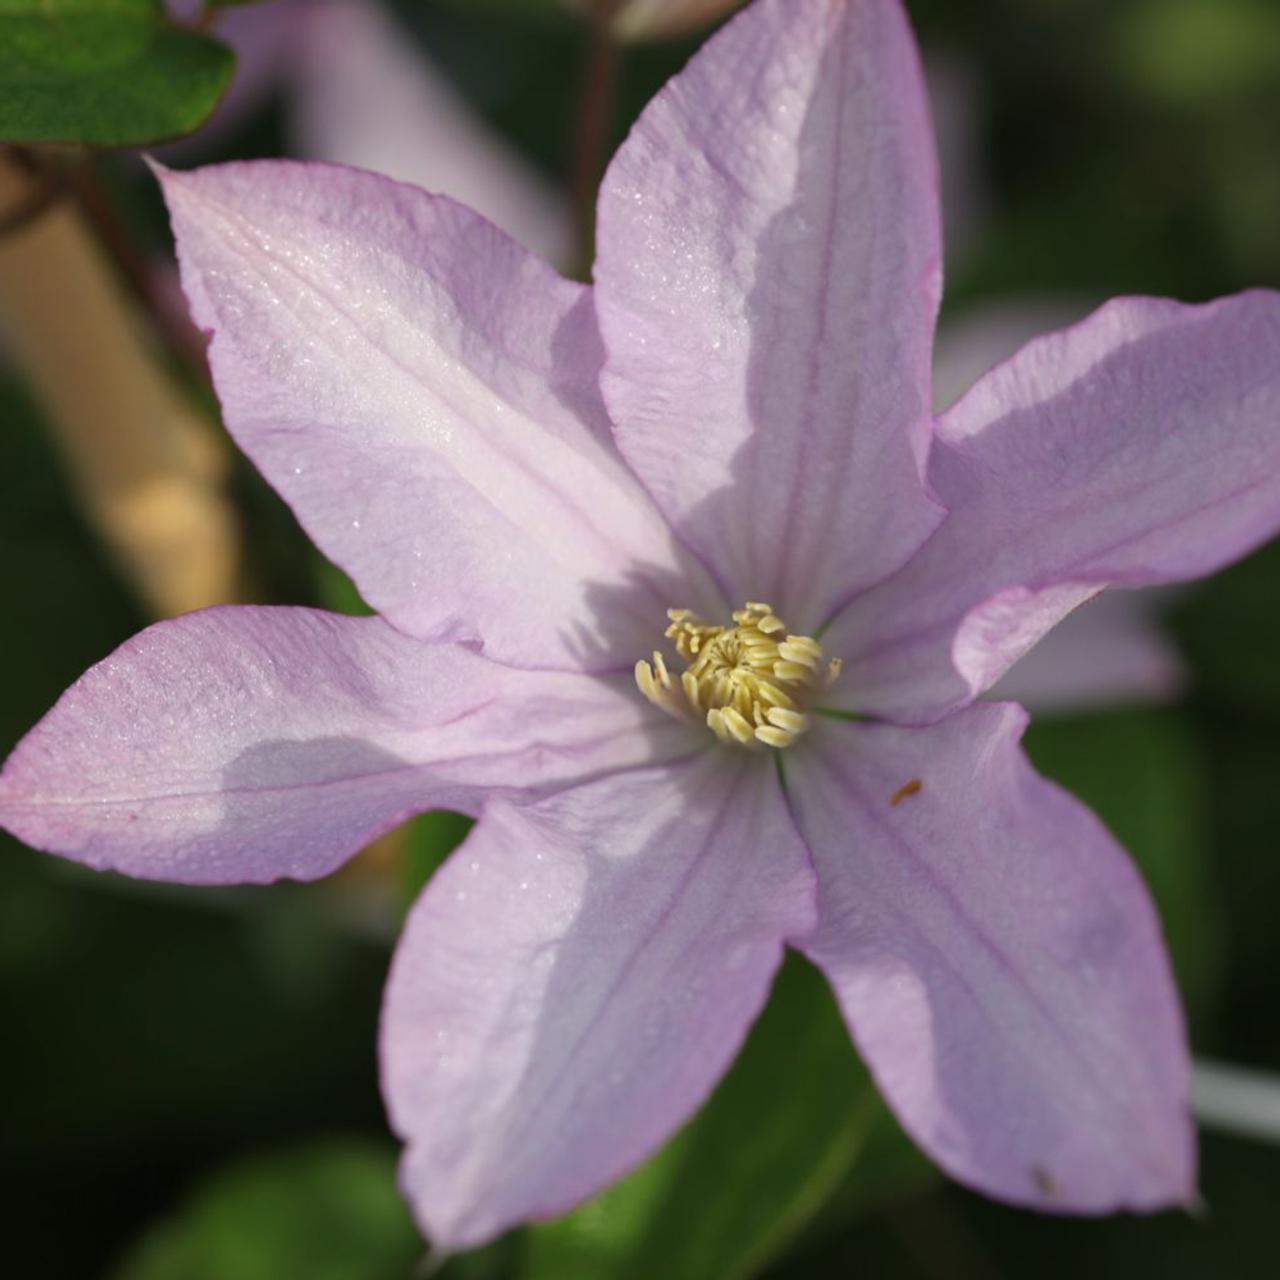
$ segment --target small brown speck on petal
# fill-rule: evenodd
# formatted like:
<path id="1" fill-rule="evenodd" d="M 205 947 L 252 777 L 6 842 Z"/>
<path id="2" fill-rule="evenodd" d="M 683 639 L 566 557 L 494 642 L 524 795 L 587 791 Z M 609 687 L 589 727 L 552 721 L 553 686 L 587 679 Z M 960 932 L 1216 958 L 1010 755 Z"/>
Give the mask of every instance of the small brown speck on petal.
<path id="1" fill-rule="evenodd" d="M 921 779 L 911 779 L 898 788 L 891 796 L 889 802 L 891 806 L 896 807 L 903 800 L 918 793 L 922 787 Z"/>

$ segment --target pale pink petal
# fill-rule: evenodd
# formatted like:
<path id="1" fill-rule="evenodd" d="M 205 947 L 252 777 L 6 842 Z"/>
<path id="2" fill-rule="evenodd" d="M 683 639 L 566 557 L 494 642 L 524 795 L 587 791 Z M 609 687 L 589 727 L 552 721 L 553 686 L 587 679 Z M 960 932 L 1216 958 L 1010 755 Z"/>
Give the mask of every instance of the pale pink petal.
<path id="1" fill-rule="evenodd" d="M 1018 701 L 1034 712 L 1058 712 L 1087 710 L 1123 702 L 1168 700 L 1182 690 L 1186 677 L 1185 666 L 1171 640 L 1161 631 L 1154 609 L 1153 591 L 1110 590 L 1098 595 L 1068 615 L 998 681 L 990 693 L 993 698 Z"/>
<path id="2" fill-rule="evenodd" d="M 832 722 L 787 772 L 797 823 L 812 853 L 819 882 L 819 929 L 802 947 L 829 976 L 854 1037 L 889 1104 L 915 1139 L 950 1175 L 996 1198 L 1053 1211 L 1092 1213 L 1187 1204 L 1194 1194 L 1194 1149 L 1188 1109 L 1189 1060 L 1179 1007 L 1150 898 L 1128 859 L 1089 809 L 1033 772 L 1017 746 L 1026 714 L 1010 704 L 982 704 L 925 729 Z"/>
<path id="3" fill-rule="evenodd" d="M 1103 593 L 1071 613 L 1008 671 L 990 692 L 995 699 L 1019 701 L 1034 712 L 1082 710 L 1121 702 L 1169 699 L 1183 686 L 1185 668 L 1171 641 L 1161 632 L 1156 615 L 1158 591 L 1114 591 Z M 940 327 L 934 350 L 934 403 L 939 410 L 946 410 L 989 371 L 1037 336 L 1079 321 L 1093 308 L 1080 298 L 1057 295 L 1007 299 L 983 305 Z M 946 149 L 942 148 L 943 164 L 946 172 Z"/>
<path id="4" fill-rule="evenodd" d="M 383 1082 L 393 1126 L 408 1143 L 401 1183 L 425 1231 L 443 1249 L 473 1246 L 518 1221 L 560 1213 L 646 1156 L 699 1104 L 730 1061 L 764 999 L 787 936 L 812 925 L 812 876 L 769 760 L 712 750 L 682 765 L 620 774 L 532 804 L 500 801 L 487 806 L 475 832 L 432 881 L 409 918 L 390 976 L 382 1025 Z"/>
<path id="5" fill-rule="evenodd" d="M 1039 337 L 1082 321 L 1097 307 L 1098 300 L 1074 296 L 1042 295 L 1002 299 L 986 303 L 942 323 L 938 331 L 933 352 L 933 402 L 937 413 L 945 412 L 997 365 L 1015 355 L 1022 347 Z"/>
<path id="6" fill-rule="evenodd" d="M 93 866 L 147 878 L 206 883 L 261 882 L 283 877 L 311 879 L 328 873 L 379 832 L 430 806 L 476 812 L 481 791 L 548 787 L 688 750 L 690 743 L 673 720 L 645 712 L 628 679 L 506 669 L 460 646 L 431 646 L 405 638 L 377 618 L 347 618 L 304 609 L 231 607 L 210 610 L 151 626 L 81 678 L 17 747 L 0 773 L 0 824 L 25 842 Z"/>
<path id="7" fill-rule="evenodd" d="M 845 674 L 835 693 L 838 705 L 905 720 L 932 719 L 988 688 L 1052 626 L 1107 585 L 1138 586 L 1184 580 L 1212 572 L 1272 537 L 1280 526 L 1280 293 L 1256 291 L 1197 306 L 1152 299 L 1117 299 L 1071 330 L 1036 340 L 987 376 L 941 419 L 929 469 L 930 482 L 951 515 L 905 569 L 859 599 L 829 628 L 823 643 L 845 661 Z"/>
<path id="8" fill-rule="evenodd" d="M 481 120 L 446 79 L 415 48 L 381 5 L 362 0 L 316 0 L 306 15 L 291 67 L 293 91 L 287 106 L 299 153 L 310 159 L 354 165 L 448 195 L 474 209 L 550 263 L 565 263 L 571 252 L 571 226 L 566 202 L 508 145 Z"/>
<path id="9" fill-rule="evenodd" d="M 1002 677 L 991 691 L 992 698 L 1018 701 L 1033 711 L 1066 711 L 1092 708 L 1125 701 L 1166 700 L 1183 686 L 1184 666 L 1171 641 L 1163 635 L 1157 621 L 1155 597 L 1164 591 L 1115 591 L 1104 593 L 1068 615 Z M 1093 308 L 1081 299 L 1061 296 L 1007 299 L 986 304 L 940 327 L 934 350 L 934 403 L 941 411 L 951 406 L 987 372 L 1037 336 L 1076 322 Z"/>
<path id="10" fill-rule="evenodd" d="M 558 276 L 490 224 L 451 201 L 360 171 L 289 162 L 256 162 L 161 174 L 177 237 L 183 279 L 197 323 L 213 332 L 210 360 L 228 428 L 300 517 L 319 547 L 350 572 L 368 601 L 401 630 L 432 640 L 481 640 L 490 656 L 527 666 L 630 667 L 672 598 L 673 555 L 665 526 L 613 451 L 596 386 L 599 346 L 588 292 Z"/>
<path id="11" fill-rule="evenodd" d="M 730 597 L 767 600 L 800 630 L 813 629 L 849 597 L 899 566 L 935 525 L 939 512 L 922 491 L 918 473 L 929 438 L 929 351 L 940 282 L 936 166 L 917 54 L 898 0 L 761 0 L 730 21 L 650 104 L 608 171 L 600 201 L 597 306 L 608 355 L 604 386 L 621 449 L 685 541 L 716 569 Z"/>

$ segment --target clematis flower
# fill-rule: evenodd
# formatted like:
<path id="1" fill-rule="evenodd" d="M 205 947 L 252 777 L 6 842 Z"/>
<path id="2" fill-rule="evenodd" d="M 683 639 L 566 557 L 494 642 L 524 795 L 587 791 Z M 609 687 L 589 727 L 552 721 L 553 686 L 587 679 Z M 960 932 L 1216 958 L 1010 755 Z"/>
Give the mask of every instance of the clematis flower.
<path id="1" fill-rule="evenodd" d="M 1020 351 L 935 421 L 930 409 L 929 352 L 940 286 L 935 160 L 915 47 L 897 0 L 760 0 L 725 26 L 647 108 L 609 170 L 601 195 L 595 288 L 568 283 L 464 207 L 367 173 L 295 163 L 234 164 L 163 177 L 194 317 L 212 336 L 211 363 L 229 428 L 326 552 L 350 572 L 381 616 L 357 620 L 300 609 L 217 609 L 151 627 L 81 679 L 15 750 L 0 777 L 0 821 L 31 844 L 126 874 L 203 883 L 323 876 L 374 834 L 427 806 L 463 809 L 479 823 L 414 906 L 392 966 L 382 1025 L 383 1082 L 393 1125 L 407 1143 L 402 1184 L 425 1229 L 445 1249 L 474 1245 L 518 1221 L 559 1213 L 651 1152 L 703 1099 L 735 1053 L 788 945 L 827 974 L 856 1043 L 905 1128 L 954 1178 L 1010 1202 L 1061 1211 L 1149 1210 L 1190 1200 L 1195 1179 L 1184 1030 L 1154 911 L 1133 866 L 1093 814 L 1032 771 L 1018 745 L 1027 718 L 1017 705 L 975 701 L 1060 618 L 1103 589 L 1193 578 L 1242 555 L 1280 527 L 1280 295 L 1258 291 L 1199 306 L 1126 298 Z"/>

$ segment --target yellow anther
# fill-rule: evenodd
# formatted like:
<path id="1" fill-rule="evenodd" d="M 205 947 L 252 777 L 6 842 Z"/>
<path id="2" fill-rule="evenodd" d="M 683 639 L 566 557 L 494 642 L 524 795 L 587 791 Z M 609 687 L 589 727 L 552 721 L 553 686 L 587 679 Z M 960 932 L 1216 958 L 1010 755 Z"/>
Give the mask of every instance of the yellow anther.
<path id="1" fill-rule="evenodd" d="M 809 649 L 794 643 L 789 640 L 777 646 L 777 653 L 780 658 L 816 670 L 821 656 L 820 647 L 816 655 Z"/>
<path id="2" fill-rule="evenodd" d="M 657 702 L 656 690 L 652 670 L 647 662 L 641 660 L 636 663 L 635 670 L 635 677 L 639 688 L 650 701 Z"/>
<path id="3" fill-rule="evenodd" d="M 761 679 L 757 682 L 756 690 L 761 701 L 776 706 L 794 709 L 796 703 L 782 689 L 768 680 Z"/>
<path id="4" fill-rule="evenodd" d="M 767 719 L 770 724 L 795 734 L 802 733 L 807 726 L 807 719 L 804 714 L 791 710 L 779 707 L 772 707 L 767 714 Z"/>
<path id="5" fill-rule="evenodd" d="M 772 672 L 782 682 L 797 683 L 805 681 L 813 672 L 814 668 L 808 665 L 790 661 L 779 660 L 773 664 Z"/>
<path id="6" fill-rule="evenodd" d="M 707 712 L 706 724 L 721 740 L 727 742 L 731 740 L 728 730 L 723 721 L 723 713 L 718 709 L 713 709 Z"/>
<path id="7" fill-rule="evenodd" d="M 815 658 L 821 658 L 823 651 L 821 645 L 810 637 L 797 635 L 788 635 L 785 642 L 795 649 L 805 652 Z"/>
<path id="8" fill-rule="evenodd" d="M 701 696 L 700 687 L 696 678 L 691 671 L 686 670 L 681 677 L 682 686 L 689 704 L 696 711 L 701 709 Z"/>
<path id="9" fill-rule="evenodd" d="M 725 627 L 707 623 L 688 609 L 670 609 L 665 634 L 687 666 L 677 680 L 658 651 L 650 662 L 636 663 L 636 682 L 645 697 L 674 716 L 705 724 L 722 742 L 751 748 L 763 745 L 780 749 L 790 745 L 810 726 L 806 708 L 840 673 L 839 659 L 825 664 L 822 646 L 810 636 L 788 634 L 784 623 L 765 602 L 749 602 L 731 615 L 735 626 Z"/>
<path id="10" fill-rule="evenodd" d="M 709 644 L 725 631 L 724 627 L 706 624 L 688 609 L 668 609 L 667 614 L 670 623 L 665 632 L 666 637 L 674 640 L 677 651 L 686 661 L 692 660 Z"/>
<path id="11" fill-rule="evenodd" d="M 750 742 L 754 736 L 754 729 L 748 720 L 734 707 L 730 706 L 724 708 L 719 714 L 721 723 L 737 741 L 744 744 Z"/>
<path id="12" fill-rule="evenodd" d="M 653 654 L 653 666 L 658 680 L 665 689 L 670 689 L 672 685 L 671 677 L 661 653 L 655 650 Z"/>

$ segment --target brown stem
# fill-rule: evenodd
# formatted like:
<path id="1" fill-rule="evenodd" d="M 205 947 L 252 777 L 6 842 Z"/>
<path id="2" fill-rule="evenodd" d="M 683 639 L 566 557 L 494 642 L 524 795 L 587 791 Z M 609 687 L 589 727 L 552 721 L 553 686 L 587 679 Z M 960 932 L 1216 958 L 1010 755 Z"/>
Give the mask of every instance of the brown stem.
<path id="1" fill-rule="evenodd" d="M 590 46 L 574 130 L 572 162 L 571 193 L 578 261 L 578 274 L 583 278 L 589 277 L 594 254 L 596 200 L 604 166 L 604 149 L 612 118 L 620 63 L 620 52 L 613 30 L 613 18 L 618 5 L 616 0 L 598 0 L 589 11 L 591 27 Z"/>
<path id="2" fill-rule="evenodd" d="M 10 207 L 0 212 L 0 239 L 16 234 L 39 219 L 50 207 L 67 194 L 68 186 L 63 171 L 50 167 L 40 168 L 29 155 L 16 146 L 4 149 L 9 163 L 28 177 L 27 189 L 15 198 Z"/>
<path id="3" fill-rule="evenodd" d="M 74 192 L 84 217 L 124 283 L 172 353 L 179 358 L 198 384 L 208 386 L 209 378 L 204 341 L 183 313 L 176 313 L 170 299 L 161 286 L 161 278 L 153 265 L 141 254 L 102 187 L 91 156 L 74 169 L 71 178 Z"/>

